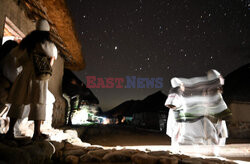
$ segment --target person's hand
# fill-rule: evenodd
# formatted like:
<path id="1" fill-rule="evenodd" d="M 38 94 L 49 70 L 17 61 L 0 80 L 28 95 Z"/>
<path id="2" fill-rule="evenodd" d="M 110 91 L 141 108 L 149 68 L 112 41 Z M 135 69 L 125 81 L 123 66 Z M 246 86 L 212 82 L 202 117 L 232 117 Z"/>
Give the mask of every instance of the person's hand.
<path id="1" fill-rule="evenodd" d="M 170 104 L 168 105 L 167 106 L 167 107 L 172 109 L 176 109 L 176 106 Z"/>
<path id="2" fill-rule="evenodd" d="M 52 57 L 50 61 L 50 62 L 51 67 L 54 63 L 55 57 Z"/>
<path id="3" fill-rule="evenodd" d="M 183 83 L 181 83 L 180 88 L 180 89 L 183 93 L 185 91 L 185 87 Z"/>

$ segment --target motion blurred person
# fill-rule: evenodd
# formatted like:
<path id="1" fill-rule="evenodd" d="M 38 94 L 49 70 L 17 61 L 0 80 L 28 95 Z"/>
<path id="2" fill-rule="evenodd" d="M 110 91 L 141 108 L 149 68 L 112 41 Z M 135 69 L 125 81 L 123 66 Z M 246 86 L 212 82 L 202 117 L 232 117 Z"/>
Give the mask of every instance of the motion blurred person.
<path id="1" fill-rule="evenodd" d="M 172 141 L 172 145 L 190 145 L 194 144 L 203 145 L 225 145 L 225 138 L 227 138 L 227 130 L 225 121 L 221 120 L 226 117 L 230 114 L 220 92 L 223 84 L 224 84 L 222 76 L 215 70 L 211 70 L 207 72 L 207 76 L 201 77 L 197 77 L 189 79 L 183 78 L 175 78 L 171 79 L 172 90 L 169 95 L 166 101 L 165 105 L 170 108 L 170 111 L 168 121 L 167 135 L 171 137 Z"/>
<path id="2" fill-rule="evenodd" d="M 10 81 L 6 75 L 5 69 L 7 65 L 9 65 L 8 68 L 12 66 L 10 65 L 13 63 L 9 63 L 8 59 L 10 55 L 9 56 L 10 51 L 14 49 L 18 44 L 17 42 L 12 40 L 7 40 L 0 48 L 0 113 L 1 123 L 0 133 L 6 133 L 8 126 L 8 118 L 6 118 L 6 115 L 8 110 L 8 106 L 6 105 L 6 101 L 11 87 L 13 82 L 14 81 Z"/>

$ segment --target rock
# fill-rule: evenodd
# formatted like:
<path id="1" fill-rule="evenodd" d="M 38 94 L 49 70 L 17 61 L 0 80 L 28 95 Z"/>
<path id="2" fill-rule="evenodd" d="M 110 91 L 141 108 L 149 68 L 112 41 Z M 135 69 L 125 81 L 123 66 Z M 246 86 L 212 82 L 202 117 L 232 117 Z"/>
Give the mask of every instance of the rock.
<path id="1" fill-rule="evenodd" d="M 71 143 L 67 142 L 66 143 L 65 141 L 64 150 L 68 150 L 79 149 L 79 146 L 72 145 Z"/>
<path id="2" fill-rule="evenodd" d="M 82 143 L 81 139 L 80 138 L 72 137 L 68 137 L 66 140 L 66 142 L 68 142 L 74 145 L 77 145 Z"/>
<path id="3" fill-rule="evenodd" d="M 69 138 L 65 140 L 67 141 L 66 142 L 71 144 L 71 145 L 83 147 L 91 146 L 91 144 L 84 142 L 83 142 L 78 138 Z"/>
<path id="4" fill-rule="evenodd" d="M 83 146 L 74 145 L 68 142 L 66 142 L 64 148 L 64 150 L 69 150 L 82 149 Z M 84 145 L 84 147 L 85 147 L 85 146 Z"/>
<path id="5" fill-rule="evenodd" d="M 86 148 L 85 148 L 88 152 L 91 151 L 99 150 L 103 150 L 103 148 L 102 147 L 90 146 Z"/>
<path id="6" fill-rule="evenodd" d="M 64 159 L 63 152 L 62 150 L 58 150 L 60 151 L 56 151 L 53 155 L 52 158 L 55 162 L 56 160 L 56 164 L 57 163 L 63 162 Z"/>
<path id="7" fill-rule="evenodd" d="M 16 147 L 10 147 L 1 143 L 0 144 L 0 151 L 1 157 L 0 155 L 0 160 L 7 163 L 16 164 L 20 164 L 18 163 L 23 164 L 30 163 L 31 161 L 31 157 L 27 151 L 26 153 L 26 151 Z"/>
<path id="8" fill-rule="evenodd" d="M 65 144 L 62 140 L 62 142 L 52 141 L 50 141 L 50 144 L 51 142 L 54 146 L 56 150 L 57 151 L 62 150 L 64 148 Z"/>
<path id="9" fill-rule="evenodd" d="M 91 155 L 96 156 L 100 158 L 103 158 L 105 154 L 106 155 L 108 153 L 112 152 L 112 150 L 108 150 L 98 149 L 100 150 L 89 151 L 88 154 Z"/>
<path id="10" fill-rule="evenodd" d="M 104 161 L 109 162 L 127 162 L 131 160 L 131 155 L 129 153 L 120 151 L 116 151 L 108 153 L 103 157 L 103 159 Z"/>
<path id="11" fill-rule="evenodd" d="M 78 134 L 76 130 L 66 129 L 68 130 L 64 130 L 64 133 L 68 134 L 71 138 L 78 138 Z"/>
<path id="12" fill-rule="evenodd" d="M 18 147 L 18 143 L 16 141 L 7 139 L 3 139 L 2 143 L 5 145 L 9 146 L 10 147 Z"/>
<path id="13" fill-rule="evenodd" d="M 179 162 L 182 164 L 202 164 L 202 162 L 201 161 L 194 158 L 193 159 L 189 158 L 190 159 L 184 159 Z"/>
<path id="14" fill-rule="evenodd" d="M 102 159 L 100 157 L 89 154 L 85 154 L 81 156 L 80 159 L 80 163 L 98 163 L 102 161 Z"/>
<path id="15" fill-rule="evenodd" d="M 170 152 L 168 151 L 153 151 L 146 154 L 149 154 L 147 155 L 158 156 L 156 157 L 163 156 L 170 156 Z"/>
<path id="16" fill-rule="evenodd" d="M 88 151 L 86 149 L 80 148 L 82 149 L 76 149 L 63 151 L 65 152 L 64 153 L 63 152 L 64 156 L 72 155 L 76 156 L 80 156 L 87 153 Z"/>
<path id="17" fill-rule="evenodd" d="M 156 157 L 148 155 L 149 154 L 143 153 L 138 153 L 134 155 L 131 157 L 131 158 L 134 164 L 157 164 L 158 160 Z"/>
<path id="18" fill-rule="evenodd" d="M 64 133 L 63 131 L 58 129 L 55 129 L 51 128 L 53 129 L 42 130 L 46 133 L 49 134 L 51 140 L 59 142 L 61 142 L 67 139 L 68 138 L 70 138 L 68 134 Z"/>
<path id="19" fill-rule="evenodd" d="M 125 154 L 129 156 L 131 156 L 135 154 L 140 152 L 141 151 L 130 149 L 123 149 L 121 150 L 115 151 L 118 152 Z"/>
<path id="20" fill-rule="evenodd" d="M 69 156 L 65 157 L 65 162 L 71 164 L 78 164 L 79 162 L 79 157 L 72 155 L 67 155 Z"/>
<path id="21" fill-rule="evenodd" d="M 164 158 L 160 158 L 159 163 L 160 164 L 178 164 L 178 160 L 179 162 L 178 158 L 174 157 L 162 157 Z"/>
<path id="22" fill-rule="evenodd" d="M 74 144 L 78 145 L 76 146 L 86 147 L 91 146 L 91 144 L 86 142 L 79 142 Z"/>
<path id="23" fill-rule="evenodd" d="M 177 157 L 179 160 L 188 159 L 191 157 L 181 154 L 177 154 L 175 155 L 171 155 L 175 157 Z"/>
<path id="24" fill-rule="evenodd" d="M 40 163 L 42 164 L 51 159 L 52 156 L 55 151 L 55 147 L 49 142 L 45 141 L 41 142 L 35 142 L 31 145 L 25 146 L 21 148 L 28 153 L 29 153 L 30 157 L 31 157 L 32 163 L 40 164 Z"/>
<path id="25" fill-rule="evenodd" d="M 18 147 L 20 147 L 33 144 L 33 142 L 30 137 L 19 137 L 21 138 L 16 138 L 15 141 L 18 145 Z"/>

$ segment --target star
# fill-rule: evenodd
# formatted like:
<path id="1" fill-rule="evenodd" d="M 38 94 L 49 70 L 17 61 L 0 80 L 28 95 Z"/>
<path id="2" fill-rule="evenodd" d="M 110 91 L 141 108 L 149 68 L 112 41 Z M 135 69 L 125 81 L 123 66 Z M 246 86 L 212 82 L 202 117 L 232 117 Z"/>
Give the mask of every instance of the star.
<path id="1" fill-rule="evenodd" d="M 75 22 L 76 33 L 79 33 L 79 40 L 82 45 L 84 58 L 87 66 L 85 70 L 89 75 L 106 76 L 119 76 L 123 77 L 129 75 L 155 77 L 164 77 L 167 83 L 163 89 L 167 92 L 170 86 L 169 83 L 171 78 L 176 75 L 186 77 L 195 77 L 200 75 L 212 66 L 223 74 L 228 74 L 238 67 L 248 62 L 249 63 L 250 58 L 247 56 L 250 51 L 248 47 L 250 40 L 248 36 L 249 31 L 250 9 L 247 2 L 244 7 L 243 3 L 250 0 L 240 0 L 240 2 L 233 1 L 229 3 L 222 1 L 214 0 L 210 0 L 203 3 L 198 3 L 194 1 L 184 1 L 180 3 L 176 1 L 168 1 L 164 0 L 150 1 L 143 0 L 125 1 L 110 0 L 108 1 L 66 0 Z M 104 104 L 118 104 L 130 98 L 123 99 L 111 92 L 103 94 L 101 89 L 93 89 L 94 92 L 99 91 L 100 95 L 96 95 L 101 100 L 100 107 Z M 149 95 L 145 88 L 145 93 L 139 96 L 145 97 Z M 113 97 L 117 97 L 117 102 L 112 102 Z M 192 66 L 189 70 L 185 69 L 190 65 Z M 129 95 L 135 95 L 133 90 Z M 110 96 L 110 100 L 106 99 Z"/>

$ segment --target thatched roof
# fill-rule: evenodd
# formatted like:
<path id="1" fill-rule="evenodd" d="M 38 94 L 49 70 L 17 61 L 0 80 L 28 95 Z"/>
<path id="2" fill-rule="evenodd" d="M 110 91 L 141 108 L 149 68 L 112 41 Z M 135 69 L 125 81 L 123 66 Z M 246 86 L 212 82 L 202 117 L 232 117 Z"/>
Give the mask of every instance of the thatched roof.
<path id="1" fill-rule="evenodd" d="M 85 84 L 70 70 L 68 69 L 64 69 L 63 81 L 62 85 L 63 93 L 65 93 L 69 96 L 72 97 L 78 95 L 79 95 L 90 104 L 99 104 L 99 100 L 98 99 L 89 88 L 87 88 Z M 75 82 L 75 84 L 72 83 L 72 80 L 76 81 Z"/>
<path id="2" fill-rule="evenodd" d="M 60 53 L 65 59 L 65 67 L 74 70 L 80 70 L 84 68 L 84 61 L 81 49 L 81 45 L 79 42 L 75 33 L 74 26 L 66 4 L 65 0 L 20 0 L 19 3 L 24 8 L 25 12 L 29 19 L 36 21 L 42 18 L 48 20 L 51 26 L 51 32 L 53 41 L 54 41 L 61 53 Z"/>

